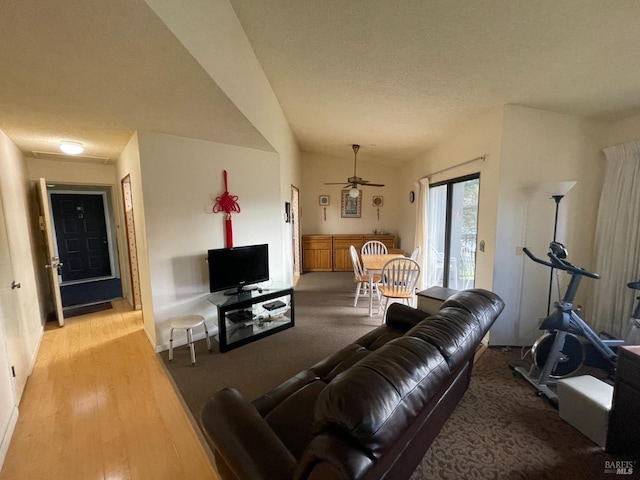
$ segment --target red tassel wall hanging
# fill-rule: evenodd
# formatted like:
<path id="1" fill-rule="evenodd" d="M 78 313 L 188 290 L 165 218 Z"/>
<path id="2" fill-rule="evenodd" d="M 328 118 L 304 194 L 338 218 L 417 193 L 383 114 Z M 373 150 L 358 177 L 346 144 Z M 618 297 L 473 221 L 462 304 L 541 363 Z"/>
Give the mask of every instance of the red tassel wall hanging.
<path id="1" fill-rule="evenodd" d="M 225 212 L 225 248 L 232 248 L 233 245 L 232 219 L 231 212 L 240 213 L 240 207 L 237 201 L 239 196 L 230 195 L 228 191 L 227 171 L 223 169 L 223 174 L 225 190 L 224 193 L 216 198 L 212 209 L 212 213 L 216 213 Z"/>

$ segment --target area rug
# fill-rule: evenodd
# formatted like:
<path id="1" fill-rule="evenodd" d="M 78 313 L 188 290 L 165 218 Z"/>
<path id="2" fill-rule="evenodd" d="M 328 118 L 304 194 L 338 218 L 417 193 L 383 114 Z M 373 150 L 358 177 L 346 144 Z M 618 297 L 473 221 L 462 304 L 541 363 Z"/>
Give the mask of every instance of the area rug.
<path id="1" fill-rule="evenodd" d="M 557 411 L 544 400 L 534 395 L 533 389 L 523 380 L 512 375 L 509 364 L 521 363 L 519 349 L 489 348 L 474 366 L 470 387 L 412 476 L 412 480 L 441 479 L 461 480 L 516 479 L 520 480 L 555 479 L 604 479 L 616 477 L 605 472 L 610 456 L 586 437 L 559 418 Z M 196 422 L 206 399 L 214 392 L 227 386 L 237 388 L 248 400 L 256 397 L 379 325 L 382 316 L 368 317 L 367 300 L 361 300 L 357 308 L 352 307 L 354 286 L 351 274 L 331 273 L 316 273 L 303 275 L 295 291 L 296 327 L 223 354 L 218 353 L 214 341 L 214 353 L 207 352 L 204 340 L 197 342 L 197 366 L 190 366 L 188 349 L 182 348 L 176 354 L 174 362 L 169 363 L 167 352 L 162 352 L 160 356 Z"/>

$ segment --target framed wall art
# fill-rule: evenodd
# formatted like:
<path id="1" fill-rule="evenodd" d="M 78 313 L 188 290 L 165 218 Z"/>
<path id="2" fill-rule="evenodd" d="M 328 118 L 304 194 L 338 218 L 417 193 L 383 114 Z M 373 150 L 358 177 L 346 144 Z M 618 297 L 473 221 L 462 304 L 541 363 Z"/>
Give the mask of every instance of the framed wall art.
<path id="1" fill-rule="evenodd" d="M 362 193 L 360 190 L 358 197 L 354 198 L 349 195 L 350 190 L 341 190 L 341 218 L 361 218 Z"/>
<path id="2" fill-rule="evenodd" d="M 379 207 L 383 206 L 383 196 L 373 196 L 373 200 L 372 205 L 375 207 Z"/>
<path id="3" fill-rule="evenodd" d="M 322 206 L 328 206 L 330 203 L 330 196 L 328 195 L 320 195 L 319 198 L 319 205 Z"/>

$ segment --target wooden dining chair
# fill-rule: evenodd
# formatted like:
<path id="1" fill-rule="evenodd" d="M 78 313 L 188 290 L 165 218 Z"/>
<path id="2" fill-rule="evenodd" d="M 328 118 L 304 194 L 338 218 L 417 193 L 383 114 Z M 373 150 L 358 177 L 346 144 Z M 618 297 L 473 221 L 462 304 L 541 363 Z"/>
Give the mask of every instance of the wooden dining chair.
<path id="1" fill-rule="evenodd" d="M 370 254 L 378 255 L 383 254 L 387 254 L 388 250 L 385 244 L 379 241 L 375 240 L 371 240 L 363 244 L 361 250 L 361 254 L 365 255 Z"/>
<path id="2" fill-rule="evenodd" d="M 381 273 L 381 282 L 378 288 L 380 293 L 384 297 L 383 314 L 383 320 L 390 299 L 400 300 L 410 306 L 412 305 L 415 294 L 415 287 L 420 274 L 420 269 L 419 265 L 416 261 L 409 258 L 395 258 L 387 262 L 383 267 Z M 378 313 L 381 312 L 379 307 Z"/>
<path id="3" fill-rule="evenodd" d="M 356 290 L 355 294 L 354 307 L 356 307 L 358 300 L 361 295 L 365 296 L 369 294 L 369 276 L 365 272 L 355 247 L 351 244 L 350 249 L 350 254 L 353 265 L 354 275 L 354 281 L 356 284 Z M 381 299 L 378 285 L 381 279 L 381 274 L 374 274 L 372 281 L 372 289 L 377 295 L 379 303 Z"/>

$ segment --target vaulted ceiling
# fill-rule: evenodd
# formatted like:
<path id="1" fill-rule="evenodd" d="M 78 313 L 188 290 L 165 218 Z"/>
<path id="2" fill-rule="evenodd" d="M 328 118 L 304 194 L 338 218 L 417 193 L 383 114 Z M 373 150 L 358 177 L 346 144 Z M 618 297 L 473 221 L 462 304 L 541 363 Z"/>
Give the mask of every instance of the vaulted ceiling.
<path id="1" fill-rule="evenodd" d="M 366 145 L 371 157 L 388 163 L 408 161 L 441 141 L 455 125 L 495 105 L 514 104 L 582 116 L 613 120 L 640 113 L 640 67 L 636 51 L 640 41 L 640 8 L 634 0 L 606 2 L 599 0 L 495 0 L 491 2 L 432 0 L 229 0 L 303 150 L 351 158 L 351 143 Z M 142 0 L 111 0 L 107 2 L 78 2 L 71 0 L 10 0 L 2 3 L 0 21 L 0 127 L 26 154 L 52 152 L 60 139 L 76 139 L 86 145 L 86 157 L 115 160 L 134 130 L 148 130 L 268 150 L 270 145 Z"/>

